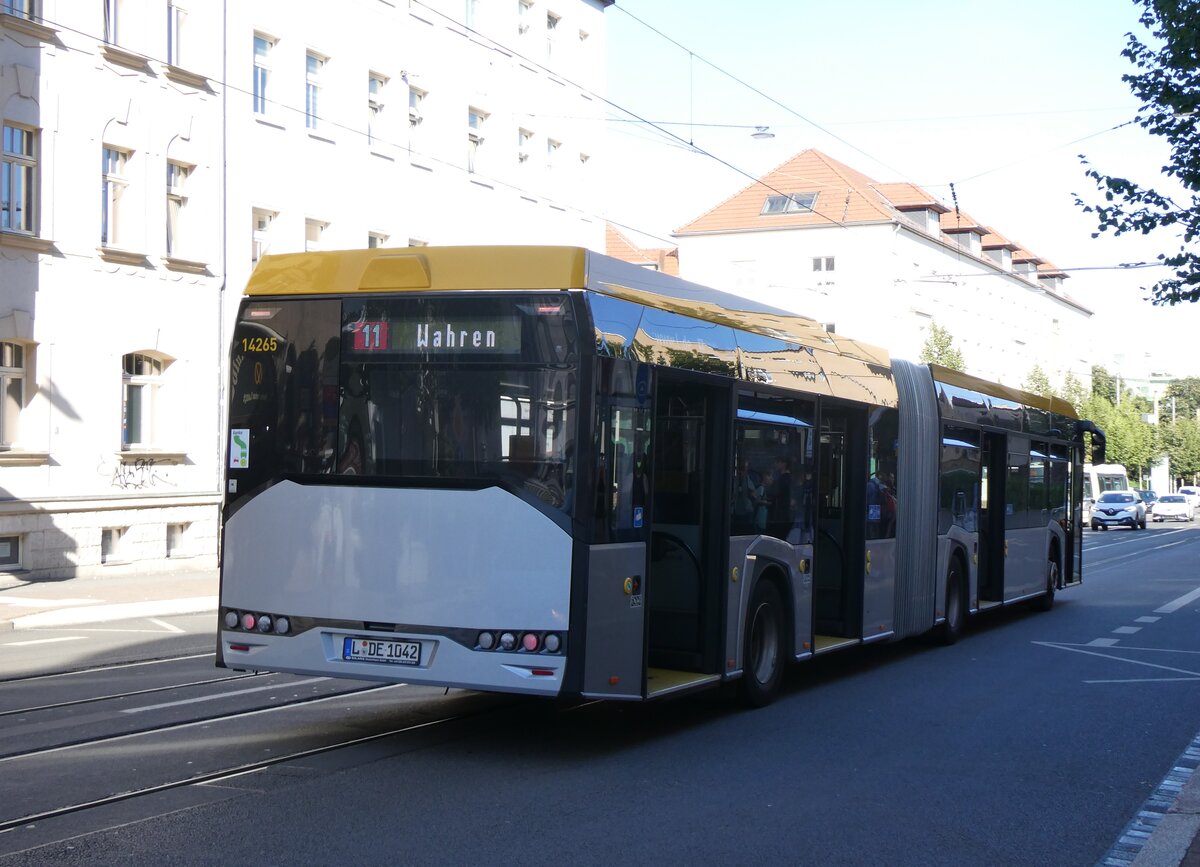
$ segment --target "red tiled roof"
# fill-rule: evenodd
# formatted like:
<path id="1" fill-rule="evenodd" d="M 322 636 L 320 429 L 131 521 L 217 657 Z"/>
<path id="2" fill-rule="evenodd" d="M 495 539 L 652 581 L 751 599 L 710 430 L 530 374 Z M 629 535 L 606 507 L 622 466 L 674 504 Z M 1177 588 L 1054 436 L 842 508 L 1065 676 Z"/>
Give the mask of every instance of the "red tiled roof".
<path id="1" fill-rule="evenodd" d="M 877 183 L 873 186 L 897 209 L 903 211 L 919 209 L 933 210 L 939 213 L 944 213 L 950 209 L 921 188 L 912 183 Z"/>
<path id="2" fill-rule="evenodd" d="M 675 235 L 685 235 L 744 230 L 755 230 L 887 221 L 897 219 L 897 213 L 868 177 L 814 149 L 808 149 L 798 154 L 691 222 L 676 230 Z M 817 193 L 812 211 L 788 213 L 761 214 L 768 196 Z"/>
<path id="3" fill-rule="evenodd" d="M 982 248 L 986 250 L 989 249 L 1007 249 L 1011 251 L 1018 251 L 1020 247 L 988 226 L 987 231 L 982 240 Z"/>
<path id="4" fill-rule="evenodd" d="M 606 253 L 614 258 L 641 266 L 652 266 L 665 273 L 679 277 L 679 260 L 677 248 L 643 248 L 636 245 L 609 222 L 606 226 Z"/>

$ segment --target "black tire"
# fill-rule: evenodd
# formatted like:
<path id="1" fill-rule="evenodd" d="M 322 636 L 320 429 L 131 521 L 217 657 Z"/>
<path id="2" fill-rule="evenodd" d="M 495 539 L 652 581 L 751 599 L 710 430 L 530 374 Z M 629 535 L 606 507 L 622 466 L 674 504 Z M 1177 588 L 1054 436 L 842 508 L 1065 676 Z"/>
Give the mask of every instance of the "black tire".
<path id="1" fill-rule="evenodd" d="M 937 628 L 936 637 L 938 642 L 947 646 L 956 643 L 962 635 L 965 626 L 967 611 L 966 575 L 960 558 L 952 556 L 946 582 L 945 619 Z"/>
<path id="2" fill-rule="evenodd" d="M 781 683 L 785 662 L 784 638 L 786 634 L 782 601 L 779 591 L 771 580 L 759 580 L 753 590 L 747 611 L 743 653 L 744 672 L 741 681 L 741 700 L 745 705 L 756 708 L 765 706 L 773 700 Z"/>
<path id="3" fill-rule="evenodd" d="M 1048 559 L 1046 573 L 1046 590 L 1045 594 L 1031 601 L 1031 606 L 1035 611 L 1046 612 L 1052 609 L 1054 602 L 1055 592 L 1059 584 L 1061 569 L 1057 553 L 1052 553 Z"/>

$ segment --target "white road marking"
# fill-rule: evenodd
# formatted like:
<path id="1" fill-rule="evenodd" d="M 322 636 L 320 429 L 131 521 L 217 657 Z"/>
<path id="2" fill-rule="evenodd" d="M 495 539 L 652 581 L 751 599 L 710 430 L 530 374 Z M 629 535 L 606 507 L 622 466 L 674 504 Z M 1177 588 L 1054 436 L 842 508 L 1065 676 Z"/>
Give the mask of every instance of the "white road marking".
<path id="1" fill-rule="evenodd" d="M 1190 538 L 1138 550 L 1122 555 L 1113 556 L 1099 563 L 1089 564 L 1090 569 L 1097 571 L 1108 567 L 1126 559 L 1143 556 L 1145 554 L 1152 551 L 1160 550 L 1189 542 Z"/>
<path id="2" fill-rule="evenodd" d="M 1159 614 L 1167 614 L 1172 613 L 1200 598 L 1200 588 L 1198 588 L 1155 610 L 1154 613 Z"/>
<path id="3" fill-rule="evenodd" d="M 1134 634 L 1141 631 L 1141 627 L 1136 627 L 1124 626 L 1116 628 L 1111 631 L 1115 634 Z"/>
<path id="4" fill-rule="evenodd" d="M 209 701 L 221 700 L 229 697 L 265 691 L 285 691 L 292 688 L 328 680 L 328 677 L 316 677 L 290 683 L 259 687 L 225 692 L 220 694 L 133 708 L 125 709 L 123 713 L 130 714 L 179 706 Z"/>
<path id="5" fill-rule="evenodd" d="M 1158 622 L 1161 618 L 1157 617 L 1145 616 L 1137 618 L 1135 622 L 1142 623 L 1154 623 Z"/>
<path id="6" fill-rule="evenodd" d="M 1103 658 L 1111 660 L 1150 668 L 1159 669 L 1185 675 L 1191 675 L 1190 679 L 1200 679 L 1200 671 L 1193 671 L 1131 659 L 1104 653 L 1100 653 L 1083 649 L 1077 646 L 1048 642 L 1034 641 L 1035 644 Z"/>
<path id="7" fill-rule="evenodd" d="M 0 646 L 13 646 L 17 647 L 80 640 L 84 640 L 87 636 L 69 636 L 65 637 L 61 637 L 42 639 L 30 640 L 18 642 L 7 642 Z"/>
<path id="8" fill-rule="evenodd" d="M 1086 646 L 1111 647 L 1119 644 L 1119 639 L 1105 638 L 1099 638 L 1089 642 Z"/>
<path id="9" fill-rule="evenodd" d="M 51 598 L 29 597 L 8 597 L 0 596 L 0 605 L 9 605 L 21 607 L 59 607 L 93 605 L 101 602 L 102 600 L 82 598 Z"/>
<path id="10" fill-rule="evenodd" d="M 179 633 L 185 633 L 186 630 L 157 618 L 148 618 L 150 622 L 155 624 L 170 632 Z"/>

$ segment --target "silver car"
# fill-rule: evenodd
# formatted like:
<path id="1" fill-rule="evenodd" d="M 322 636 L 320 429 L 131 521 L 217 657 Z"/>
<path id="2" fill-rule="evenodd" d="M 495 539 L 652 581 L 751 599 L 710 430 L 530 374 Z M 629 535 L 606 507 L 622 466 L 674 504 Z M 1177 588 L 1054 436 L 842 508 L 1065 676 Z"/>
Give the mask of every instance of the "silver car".
<path id="1" fill-rule="evenodd" d="M 1145 529 L 1147 524 L 1145 504 L 1135 491 L 1106 491 L 1097 499 L 1091 513 L 1091 530 L 1106 529 L 1112 526 L 1126 526 L 1132 529 Z"/>
<path id="2" fill-rule="evenodd" d="M 1153 521 L 1160 522 L 1167 519 L 1192 522 L 1194 518 L 1194 510 L 1184 494 L 1165 494 L 1157 500 L 1153 514 Z"/>

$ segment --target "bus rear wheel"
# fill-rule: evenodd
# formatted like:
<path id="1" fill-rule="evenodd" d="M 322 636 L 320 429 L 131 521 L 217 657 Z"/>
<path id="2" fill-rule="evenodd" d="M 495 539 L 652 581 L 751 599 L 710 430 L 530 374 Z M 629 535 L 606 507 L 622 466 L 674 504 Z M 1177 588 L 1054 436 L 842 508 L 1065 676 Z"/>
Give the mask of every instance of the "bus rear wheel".
<path id="1" fill-rule="evenodd" d="M 938 642 L 944 645 L 952 645 L 961 637 L 966 620 L 967 600 L 965 581 L 965 570 L 960 559 L 956 556 L 952 558 L 946 581 L 945 618 L 938 629 L 937 636 Z"/>
<path id="2" fill-rule="evenodd" d="M 1034 610 L 1043 612 L 1051 610 L 1054 602 L 1055 592 L 1059 584 L 1060 568 L 1057 553 L 1053 551 L 1048 558 L 1046 570 L 1046 589 L 1044 595 L 1038 597 L 1031 603 Z"/>
<path id="3" fill-rule="evenodd" d="M 747 613 L 743 655 L 744 671 L 741 680 L 741 701 L 749 707 L 763 707 L 773 700 L 782 679 L 785 655 L 783 646 L 784 628 L 782 601 L 777 587 L 769 580 L 759 580 L 753 589 Z"/>

